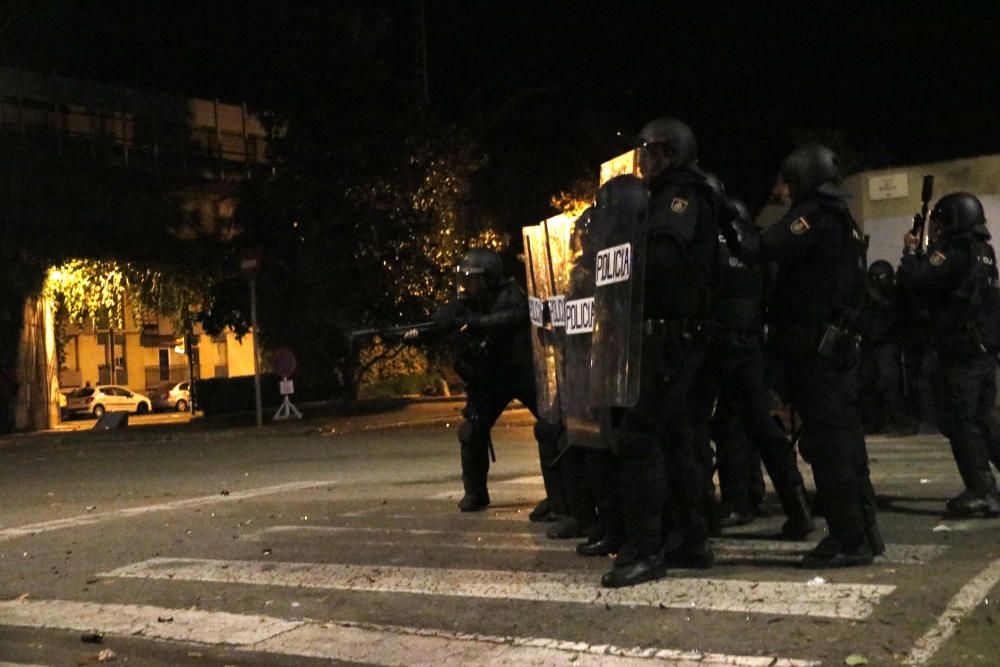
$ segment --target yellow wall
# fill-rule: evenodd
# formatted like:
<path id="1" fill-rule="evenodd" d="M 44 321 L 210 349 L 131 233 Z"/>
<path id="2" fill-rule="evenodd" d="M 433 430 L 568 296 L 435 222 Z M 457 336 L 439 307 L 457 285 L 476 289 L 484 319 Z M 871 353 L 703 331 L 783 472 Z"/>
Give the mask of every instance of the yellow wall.
<path id="1" fill-rule="evenodd" d="M 159 368 L 159 353 L 162 348 L 168 350 L 168 365 L 184 379 L 188 379 L 189 358 L 185 352 L 178 352 L 173 339 L 172 327 L 165 318 L 160 318 L 158 332 L 163 338 L 157 341 L 157 346 L 143 346 L 141 340 L 141 329 L 136 326 L 131 316 L 127 314 L 125 331 L 116 330 L 116 336 L 125 335 L 125 366 L 128 376 L 128 382 L 116 381 L 141 392 L 162 382 L 150 370 L 151 378 L 147 383 L 147 369 Z M 217 338 L 209 337 L 197 326 L 200 378 L 222 376 L 235 377 L 253 374 L 253 332 L 248 333 L 240 344 L 232 331 L 228 330 Z M 66 344 L 65 370 L 60 374 L 60 385 L 64 390 L 87 384 L 96 385 L 100 379 L 99 368 L 106 363 L 105 345 L 98 343 L 98 334 L 107 330 L 95 331 L 91 322 L 79 327 L 70 327 Z M 116 345 L 116 357 L 122 355 L 120 346 Z"/>
<path id="2" fill-rule="evenodd" d="M 226 331 L 227 342 L 228 362 L 231 377 L 254 375 L 254 363 L 253 358 L 255 346 L 255 339 L 253 331 L 249 332 L 239 342 L 234 332 Z"/>

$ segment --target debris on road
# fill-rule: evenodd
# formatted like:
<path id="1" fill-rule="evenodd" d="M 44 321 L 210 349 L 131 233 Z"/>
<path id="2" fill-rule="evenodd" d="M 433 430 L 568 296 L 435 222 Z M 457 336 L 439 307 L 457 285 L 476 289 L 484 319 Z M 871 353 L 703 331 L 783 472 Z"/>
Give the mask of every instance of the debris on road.
<path id="1" fill-rule="evenodd" d="M 85 643 L 102 643 L 104 636 L 102 632 L 94 630 L 94 631 L 87 632 L 81 635 L 81 641 Z"/>

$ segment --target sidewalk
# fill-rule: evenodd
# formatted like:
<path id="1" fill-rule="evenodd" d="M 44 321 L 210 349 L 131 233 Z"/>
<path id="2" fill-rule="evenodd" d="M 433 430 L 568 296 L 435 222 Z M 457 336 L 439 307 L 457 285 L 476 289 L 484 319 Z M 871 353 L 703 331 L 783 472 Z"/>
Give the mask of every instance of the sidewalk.
<path id="1" fill-rule="evenodd" d="M 0 437 L 0 447 L 16 444 L 25 444 L 27 440 L 37 437 L 54 437 L 65 440 L 87 438 L 146 440 L 167 440 L 177 438 L 213 439 L 241 434 L 250 437 L 330 435 L 424 425 L 456 423 L 460 421 L 465 396 L 447 398 L 429 398 L 417 397 L 365 400 L 352 402 L 334 401 L 303 404 L 299 406 L 304 415 L 303 420 L 271 421 L 272 411 L 264 409 L 264 423 L 261 429 L 255 428 L 255 413 L 247 412 L 207 417 L 197 415 L 192 418 L 170 414 L 164 420 L 160 415 L 140 416 L 130 415 L 129 427 L 117 431 L 92 431 L 93 420 L 74 421 L 46 431 L 12 434 Z M 533 425 L 534 420 L 529 411 L 515 401 L 509 406 L 498 423 L 509 426 Z"/>

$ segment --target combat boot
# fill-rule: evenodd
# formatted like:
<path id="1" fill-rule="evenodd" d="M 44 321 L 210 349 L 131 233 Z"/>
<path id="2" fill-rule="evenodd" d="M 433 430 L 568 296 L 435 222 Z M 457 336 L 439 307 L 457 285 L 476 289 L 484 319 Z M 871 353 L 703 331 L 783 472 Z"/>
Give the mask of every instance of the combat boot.
<path id="1" fill-rule="evenodd" d="M 756 518 L 748 500 L 746 502 L 722 503 L 718 504 L 718 525 L 723 528 L 750 525 Z M 710 536 L 715 537 L 720 536 L 711 532 L 711 522 L 710 524 Z"/>
<path id="2" fill-rule="evenodd" d="M 490 499 L 487 492 L 485 490 L 475 493 L 466 493 L 458 503 L 458 508 L 463 512 L 469 512 L 480 511 L 486 508 L 490 503 Z"/>
<path id="3" fill-rule="evenodd" d="M 816 529 L 804 487 L 800 485 L 787 488 L 783 488 L 778 491 L 779 499 L 787 519 L 784 523 L 780 535 L 782 539 L 793 540 L 802 540 Z"/>
<path id="4" fill-rule="evenodd" d="M 874 561 L 874 555 L 867 541 L 865 541 L 854 547 L 846 547 L 833 536 L 827 536 L 816 547 L 805 555 L 801 563 L 802 567 L 810 569 L 820 569 L 849 567 L 869 565 Z"/>
<path id="5" fill-rule="evenodd" d="M 552 511 L 551 502 L 548 497 L 546 497 L 536 505 L 534 509 L 529 514 L 529 521 L 534 522 L 551 522 L 557 520 Z"/>
<path id="6" fill-rule="evenodd" d="M 651 555 L 643 556 L 637 555 L 626 563 L 619 564 L 617 560 L 613 569 L 603 575 L 601 579 L 602 586 L 609 588 L 627 587 L 663 578 L 666 574 L 667 569 L 662 550 Z"/>
<path id="7" fill-rule="evenodd" d="M 959 516 L 972 516 L 981 515 L 988 518 L 1000 516 L 1000 499 L 995 492 L 980 496 L 968 489 L 946 502 L 946 508 L 949 513 Z"/>
<path id="8" fill-rule="evenodd" d="M 621 548 L 624 540 L 620 536 L 609 533 L 595 540 L 582 543 L 576 546 L 576 553 L 586 557 L 605 556 L 618 552 Z"/>

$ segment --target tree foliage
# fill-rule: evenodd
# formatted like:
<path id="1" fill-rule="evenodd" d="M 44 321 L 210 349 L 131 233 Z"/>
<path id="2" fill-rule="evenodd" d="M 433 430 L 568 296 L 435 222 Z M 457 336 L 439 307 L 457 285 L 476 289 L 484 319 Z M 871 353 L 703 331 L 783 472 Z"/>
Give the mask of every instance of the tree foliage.
<path id="1" fill-rule="evenodd" d="M 80 324 L 89 318 L 119 329 L 125 328 L 125 314 L 127 308 L 136 322 L 141 322 L 144 311 L 169 316 L 177 331 L 190 331 L 202 300 L 206 280 L 204 276 L 193 272 L 159 270 L 133 263 L 102 260 L 74 259 L 52 268 L 45 283 L 43 294 L 64 310 L 67 321 Z"/>
<path id="2" fill-rule="evenodd" d="M 357 12 L 330 12 L 303 32 L 297 46 L 278 61 L 282 76 L 272 79 L 267 97 L 281 106 L 262 110 L 271 134 L 272 178 L 245 183 L 235 217 L 242 231 L 236 246 L 263 248 L 262 268 L 256 280 L 261 341 L 265 347 L 290 346 L 300 359 L 300 382 L 325 384 L 332 391 L 345 359 L 351 355 L 345 334 L 355 325 L 393 323 L 425 318 L 449 293 L 451 268 L 469 244 L 501 249 L 508 239 L 497 231 L 493 220 L 475 213 L 470 205 L 475 174 L 488 162 L 485 154 L 466 131 L 436 123 L 411 90 L 394 78 L 377 55 L 381 34 L 379 23 Z M 247 324 L 248 292 L 242 281 L 233 280 L 214 287 L 204 321 L 210 330 Z M 302 95 L 300 91 L 317 91 L 317 95 Z"/>

